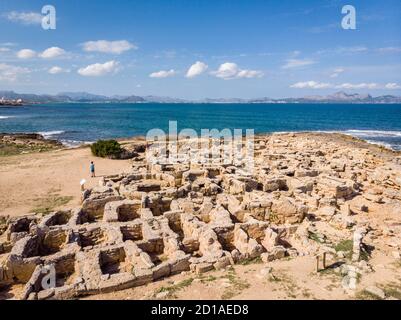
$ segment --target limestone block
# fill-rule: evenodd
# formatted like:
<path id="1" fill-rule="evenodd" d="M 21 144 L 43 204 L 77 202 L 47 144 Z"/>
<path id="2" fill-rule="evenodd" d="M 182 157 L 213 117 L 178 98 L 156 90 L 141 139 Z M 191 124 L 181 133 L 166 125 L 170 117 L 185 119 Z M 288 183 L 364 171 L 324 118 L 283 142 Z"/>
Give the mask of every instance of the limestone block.
<path id="1" fill-rule="evenodd" d="M 200 263 L 195 266 L 195 271 L 197 275 L 213 270 L 214 267 L 213 264 L 209 263 Z"/>
<path id="2" fill-rule="evenodd" d="M 267 251 L 271 251 L 278 243 L 279 238 L 277 233 L 271 229 L 269 228 L 268 227 L 265 231 L 265 235 L 263 241 L 261 242 L 264 247 Z"/>
<path id="3" fill-rule="evenodd" d="M 171 266 L 169 262 L 164 262 L 152 268 L 153 274 L 153 279 L 154 281 L 163 277 L 166 277 L 170 275 L 171 271 Z"/>
<path id="4" fill-rule="evenodd" d="M 261 255 L 262 261 L 266 263 L 269 262 L 280 259 L 284 258 L 286 254 L 286 250 L 284 247 L 280 246 L 277 246 L 274 248 L 269 252 L 263 253 Z"/>

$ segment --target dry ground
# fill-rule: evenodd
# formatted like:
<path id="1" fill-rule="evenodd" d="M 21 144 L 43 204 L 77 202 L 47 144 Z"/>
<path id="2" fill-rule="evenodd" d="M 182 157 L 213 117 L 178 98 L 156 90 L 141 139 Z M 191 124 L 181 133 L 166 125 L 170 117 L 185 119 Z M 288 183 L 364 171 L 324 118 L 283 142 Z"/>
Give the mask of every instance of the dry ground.
<path id="1" fill-rule="evenodd" d="M 95 186 L 98 182 L 98 178 L 90 179 L 89 167 L 90 161 L 95 161 L 97 176 L 115 174 L 129 170 L 130 165 L 128 160 L 113 160 L 97 158 L 92 156 L 89 148 L 79 148 L 27 154 L 14 156 L 0 157 L 0 215 L 18 216 L 33 212 L 44 212 L 54 209 L 79 206 L 80 200 L 80 182 L 83 177 L 87 180 L 86 186 Z"/>
<path id="2" fill-rule="evenodd" d="M 218 300 L 222 299 L 257 300 L 270 300 L 279 299 L 304 300 L 323 299 L 327 300 L 342 299 L 378 299 L 364 292 L 364 288 L 374 285 L 383 289 L 387 294 L 389 299 L 401 299 L 401 272 L 400 265 L 396 263 L 393 258 L 380 253 L 375 257 L 381 262 L 375 271 L 362 277 L 355 292 L 346 292 L 341 285 L 342 276 L 331 269 L 316 272 L 316 259 L 309 257 L 299 257 L 271 262 L 267 264 L 255 262 L 244 265 L 239 265 L 218 271 L 212 271 L 198 276 L 191 273 L 186 273 L 178 275 L 140 287 L 125 290 L 111 293 L 92 296 L 84 298 L 91 300 L 128 300 L 147 299 Z M 272 268 L 270 273 L 265 274 L 261 269 Z"/>

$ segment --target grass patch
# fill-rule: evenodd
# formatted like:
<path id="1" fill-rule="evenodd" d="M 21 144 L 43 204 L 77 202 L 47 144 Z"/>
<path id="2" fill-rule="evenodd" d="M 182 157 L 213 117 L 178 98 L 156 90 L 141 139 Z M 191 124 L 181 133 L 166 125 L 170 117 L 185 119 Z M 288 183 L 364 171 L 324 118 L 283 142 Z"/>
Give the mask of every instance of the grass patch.
<path id="1" fill-rule="evenodd" d="M 369 259 L 370 258 L 368 253 L 362 248 L 361 247 L 360 254 L 360 260 L 368 261 Z"/>
<path id="2" fill-rule="evenodd" d="M 332 276 L 332 275 L 341 276 L 341 275 L 336 269 L 327 267 L 328 268 L 322 269 L 321 268 L 318 272 L 319 275 L 323 275 Z"/>
<path id="3" fill-rule="evenodd" d="M 272 272 L 269 276 L 268 280 L 271 282 L 275 282 L 277 283 L 282 281 L 282 279 L 278 276 L 273 273 Z"/>
<path id="4" fill-rule="evenodd" d="M 352 258 L 353 250 L 353 241 L 351 240 L 344 240 L 340 242 L 333 248 L 338 252 L 340 251 L 344 252 L 345 257 L 346 259 L 350 259 Z M 360 260 L 363 260 L 368 261 L 370 257 L 368 253 L 364 247 L 362 246 L 360 250 Z"/>
<path id="5" fill-rule="evenodd" d="M 45 215 L 50 213 L 52 212 L 58 207 L 65 205 L 70 202 L 73 198 L 72 196 L 61 196 L 57 194 L 49 194 L 49 196 L 45 198 L 38 199 L 36 200 L 37 204 L 36 207 L 31 210 L 32 213 Z"/>
<path id="6" fill-rule="evenodd" d="M 270 213 L 269 218 L 268 216 L 268 221 L 271 223 L 279 223 L 280 220 L 277 214 L 275 213 Z"/>
<path id="7" fill-rule="evenodd" d="M 218 278 L 212 275 L 210 275 L 206 277 L 201 277 L 199 278 L 201 282 L 202 283 L 211 282 L 217 280 Z"/>
<path id="8" fill-rule="evenodd" d="M 250 259 L 245 259 L 239 262 L 238 265 L 244 265 L 259 264 L 263 262 L 261 257 L 259 257 L 261 256 Z"/>
<path id="9" fill-rule="evenodd" d="M 235 269 L 233 265 L 231 265 L 227 268 L 226 269 L 228 273 L 235 273 Z"/>
<path id="10" fill-rule="evenodd" d="M 344 240 L 335 245 L 334 248 L 336 252 L 343 252 L 346 259 L 350 259 L 352 258 L 353 248 L 353 241 L 349 239 L 348 240 Z"/>
<path id="11" fill-rule="evenodd" d="M 390 285 L 386 285 L 383 289 L 382 287 L 383 290 L 386 294 L 386 296 L 390 296 L 396 299 L 401 300 L 401 286 L 394 284 L 388 284 Z"/>
<path id="12" fill-rule="evenodd" d="M 326 290 L 331 291 L 332 291 L 338 287 L 339 286 L 333 284 L 333 283 L 331 284 L 330 284 L 326 286 Z"/>
<path id="13" fill-rule="evenodd" d="M 0 236 L 6 231 L 7 227 L 7 223 L 8 217 L 6 216 L 0 216 Z"/>
<path id="14" fill-rule="evenodd" d="M 34 153 L 45 152 L 57 149 L 56 147 L 49 145 L 30 145 L 20 144 L 22 145 L 16 144 L 8 144 L 0 143 L 0 157 L 4 157 L 18 155 L 28 153 Z"/>
<path id="15" fill-rule="evenodd" d="M 308 232 L 308 238 L 318 243 L 325 243 L 325 237 L 316 233 L 309 231 Z"/>
<path id="16" fill-rule="evenodd" d="M 230 287 L 227 288 L 223 293 L 221 297 L 222 300 L 228 300 L 239 294 L 242 291 L 250 287 L 250 284 L 246 281 L 238 278 L 234 271 L 230 270 L 227 275 L 226 275 L 221 278 L 225 278 L 228 279 L 230 283 Z"/>
<path id="17" fill-rule="evenodd" d="M 340 251 L 347 252 L 352 251 L 353 247 L 353 241 L 351 240 L 344 240 L 340 242 L 333 248 L 338 252 Z"/>
<path id="18" fill-rule="evenodd" d="M 8 219 L 8 217 L 6 216 L 0 216 L 0 225 L 6 224 Z"/>
<path id="19" fill-rule="evenodd" d="M 167 255 L 163 254 L 161 255 L 158 256 L 158 257 L 161 262 L 164 262 L 168 260 L 169 258 Z"/>
<path id="20" fill-rule="evenodd" d="M 355 298 L 358 300 L 382 300 L 379 297 L 365 290 L 363 290 L 355 294 Z"/>
<path id="21" fill-rule="evenodd" d="M 315 299 L 315 297 L 311 292 L 309 289 L 303 289 L 302 294 L 303 297 L 307 299 Z"/>
<path id="22" fill-rule="evenodd" d="M 192 278 L 188 278 L 174 285 L 167 287 L 162 287 L 158 290 L 156 291 L 156 295 L 157 293 L 168 292 L 168 297 L 174 296 L 174 294 L 178 291 L 183 289 L 191 285 L 194 279 Z"/>
<path id="23" fill-rule="evenodd" d="M 268 280 L 271 282 L 279 284 L 285 291 L 289 297 L 294 299 L 297 298 L 297 292 L 302 289 L 298 286 L 296 284 L 289 276 L 283 273 L 278 274 L 276 273 L 271 273 L 269 276 Z M 304 294 L 305 293 L 309 293 L 307 289 L 304 289 L 303 296 Z"/>

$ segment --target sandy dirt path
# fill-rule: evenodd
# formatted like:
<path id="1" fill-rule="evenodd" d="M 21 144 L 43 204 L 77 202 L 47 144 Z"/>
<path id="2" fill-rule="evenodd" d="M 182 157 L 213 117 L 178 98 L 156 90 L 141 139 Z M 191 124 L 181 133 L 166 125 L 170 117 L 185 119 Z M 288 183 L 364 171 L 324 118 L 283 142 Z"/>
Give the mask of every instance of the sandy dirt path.
<path id="1" fill-rule="evenodd" d="M 86 186 L 91 187 L 98 184 L 99 178 L 90 178 L 89 167 L 90 161 L 95 161 L 97 176 L 115 174 L 129 171 L 130 165 L 129 160 L 113 160 L 97 158 L 92 156 L 89 148 L 82 148 L 78 149 L 71 149 L 6 157 L 0 157 L 0 215 L 20 216 L 39 209 L 55 205 L 56 209 L 69 208 L 79 205 L 81 196 L 79 183 L 82 178 L 87 180 Z"/>

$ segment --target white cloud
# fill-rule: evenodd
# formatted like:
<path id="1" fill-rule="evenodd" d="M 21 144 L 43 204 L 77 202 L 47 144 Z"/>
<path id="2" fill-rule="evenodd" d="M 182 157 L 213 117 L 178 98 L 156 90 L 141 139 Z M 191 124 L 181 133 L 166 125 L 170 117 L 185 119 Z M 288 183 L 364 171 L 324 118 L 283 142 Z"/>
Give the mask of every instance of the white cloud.
<path id="1" fill-rule="evenodd" d="M 57 47 L 52 47 L 45 50 L 40 54 L 38 55 L 42 58 L 46 59 L 50 59 L 62 56 L 63 55 L 66 53 L 64 49 Z"/>
<path id="2" fill-rule="evenodd" d="M 401 47 L 385 47 L 377 49 L 380 53 L 401 53 Z"/>
<path id="3" fill-rule="evenodd" d="M 256 70 L 240 69 L 236 63 L 227 62 L 220 65 L 218 70 L 216 71 L 211 72 L 211 74 L 219 78 L 226 80 L 244 78 L 259 78 L 263 76 L 264 74 L 262 71 Z"/>
<path id="4" fill-rule="evenodd" d="M 89 52 L 100 52 L 107 53 L 120 54 L 126 51 L 133 49 L 137 49 L 137 46 L 125 40 L 113 41 L 99 40 L 97 41 L 89 41 L 84 43 L 83 46 L 83 50 Z"/>
<path id="5" fill-rule="evenodd" d="M 339 75 L 345 71 L 345 69 L 343 68 L 336 68 L 330 76 L 331 78 L 335 78 L 339 76 Z"/>
<path id="6" fill-rule="evenodd" d="M 10 12 L 5 14 L 5 17 L 10 21 L 20 23 L 27 25 L 30 25 L 41 24 L 42 20 L 42 15 L 36 12 L 22 12 L 12 11 Z"/>
<path id="7" fill-rule="evenodd" d="M 347 83 L 337 84 L 325 83 L 313 81 L 307 81 L 305 82 L 299 82 L 294 84 L 290 86 L 291 88 L 304 89 L 330 89 L 328 88 L 337 89 L 389 89 L 387 90 L 401 89 L 401 85 L 394 83 L 388 83 L 384 85 L 376 83 Z"/>
<path id="8" fill-rule="evenodd" d="M 336 28 L 340 26 L 336 23 L 331 23 L 329 24 L 307 28 L 306 31 L 312 33 L 317 34 L 327 32 Z"/>
<path id="9" fill-rule="evenodd" d="M 67 73 L 71 71 L 68 69 L 66 69 L 56 66 L 53 67 L 48 70 L 49 75 L 50 74 L 54 74 Z"/>
<path id="10" fill-rule="evenodd" d="M 348 83 L 345 83 L 335 86 L 335 88 L 340 89 L 378 89 L 381 87 L 376 83 L 362 83 L 356 84 Z"/>
<path id="11" fill-rule="evenodd" d="M 21 59 L 29 59 L 38 56 L 44 59 L 49 59 L 56 58 L 62 56 L 66 54 L 65 50 L 58 47 L 51 47 L 38 54 L 33 50 L 29 49 L 23 49 L 17 52 L 17 57 Z"/>
<path id="12" fill-rule="evenodd" d="M 1 46 L 9 47 L 13 47 L 17 45 L 17 43 L 11 42 L 3 42 L 5 43 L 0 43 Z"/>
<path id="13" fill-rule="evenodd" d="M 0 52 L 5 53 L 3 52 L 8 52 L 11 50 L 8 48 L 4 47 L 0 47 Z"/>
<path id="14" fill-rule="evenodd" d="M 290 86 L 291 88 L 304 89 L 306 88 L 311 89 L 322 89 L 331 88 L 332 86 L 331 84 L 327 83 L 322 83 L 314 81 L 307 81 L 305 82 L 299 82 L 294 84 Z"/>
<path id="15" fill-rule="evenodd" d="M 117 72 L 119 69 L 119 63 L 113 60 L 102 64 L 100 63 L 91 64 L 84 68 L 80 68 L 78 71 L 79 74 L 83 76 L 101 76 L 106 74 L 113 73 Z"/>
<path id="16" fill-rule="evenodd" d="M 160 53 L 158 53 L 152 56 L 156 59 L 164 58 L 169 59 L 173 59 L 177 56 L 177 52 L 174 50 L 165 50 Z"/>
<path id="17" fill-rule="evenodd" d="M 11 82 L 16 81 L 19 76 L 25 74 L 29 73 L 30 71 L 29 69 L 7 64 L 1 63 L 0 64 L 0 81 L 9 81 Z"/>
<path id="18" fill-rule="evenodd" d="M 36 52 L 34 50 L 28 49 L 23 49 L 17 52 L 17 57 L 21 59 L 28 59 L 32 58 L 36 56 Z"/>
<path id="19" fill-rule="evenodd" d="M 303 67 L 317 63 L 313 60 L 309 59 L 288 59 L 287 61 L 286 59 L 286 64 L 282 66 L 283 69 L 287 69 Z"/>
<path id="20" fill-rule="evenodd" d="M 237 78 L 258 78 L 263 77 L 264 73 L 262 71 L 256 70 L 239 70 L 241 71 L 237 74 Z"/>
<path id="21" fill-rule="evenodd" d="M 239 71 L 237 64 L 228 62 L 227 62 L 220 65 L 218 70 L 211 73 L 217 76 L 215 77 L 226 79 L 235 78 Z"/>
<path id="22" fill-rule="evenodd" d="M 368 48 L 364 46 L 355 46 L 351 47 L 339 47 L 327 49 L 320 50 L 316 52 L 317 54 L 322 55 L 327 55 L 329 54 L 334 55 L 338 54 L 339 55 L 353 55 L 368 52 Z"/>
<path id="23" fill-rule="evenodd" d="M 188 70 L 186 76 L 188 78 L 193 78 L 203 73 L 208 69 L 208 65 L 200 61 L 198 61 L 192 65 L 191 66 Z"/>
<path id="24" fill-rule="evenodd" d="M 301 51 L 297 50 L 296 50 L 292 52 L 291 53 L 290 55 L 294 58 L 300 55 L 301 53 Z"/>
<path id="25" fill-rule="evenodd" d="M 396 83 L 387 83 L 385 86 L 386 89 L 394 90 L 395 89 L 401 89 L 401 85 L 399 85 Z"/>
<path id="26" fill-rule="evenodd" d="M 167 71 L 163 70 L 156 72 L 151 73 L 149 76 L 149 77 L 154 78 L 165 78 L 173 76 L 176 74 L 176 71 L 172 69 Z"/>
<path id="27" fill-rule="evenodd" d="M 341 47 L 336 50 L 338 53 L 347 54 L 352 54 L 364 52 L 368 51 L 368 48 L 363 46 L 356 46 L 352 47 Z"/>

